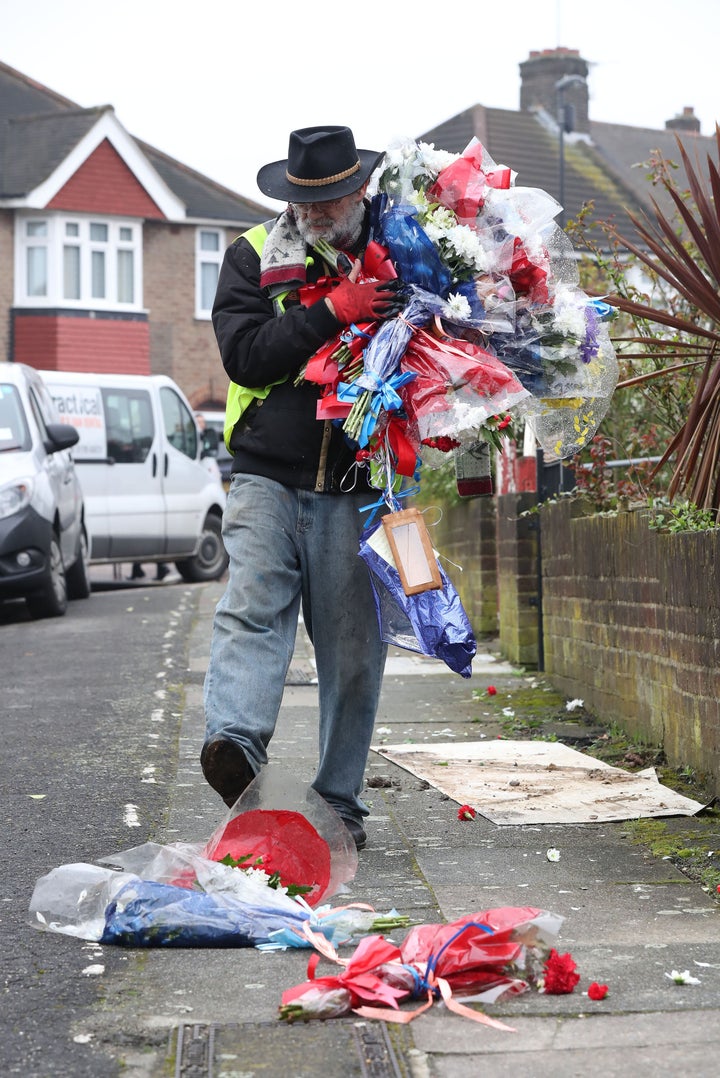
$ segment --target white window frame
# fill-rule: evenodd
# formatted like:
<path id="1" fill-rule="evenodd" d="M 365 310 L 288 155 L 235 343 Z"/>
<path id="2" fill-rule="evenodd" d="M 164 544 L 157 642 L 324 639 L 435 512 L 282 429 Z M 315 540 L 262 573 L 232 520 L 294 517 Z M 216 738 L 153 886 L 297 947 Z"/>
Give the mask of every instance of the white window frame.
<path id="1" fill-rule="evenodd" d="M 71 214 L 53 214 L 35 212 L 16 215 L 15 232 L 15 288 L 14 305 L 19 308 L 38 308 L 89 309 L 113 311 L 143 311 L 142 222 L 138 219 L 110 218 L 99 215 Z M 27 253 L 30 247 L 45 246 L 47 254 L 47 294 L 43 296 L 29 295 L 27 289 Z M 80 297 L 67 299 L 64 294 L 64 249 L 65 245 L 78 247 L 80 251 Z M 121 249 L 133 253 L 133 295 L 131 301 L 119 301 L 118 296 L 118 253 Z M 91 263 L 93 251 L 103 251 L 105 255 L 105 296 L 99 297 L 92 296 L 92 270 Z M 45 222 L 48 234 L 44 237 L 27 237 L 27 222 Z M 107 227 L 108 241 L 104 243 L 89 239 L 93 223 Z M 67 224 L 77 225 L 78 236 L 66 236 Z M 130 230 L 130 238 L 123 238 L 123 230 Z"/>
<path id="2" fill-rule="evenodd" d="M 212 306 L 205 307 L 202 302 L 202 282 L 204 265 L 212 265 L 216 267 L 219 274 L 225 251 L 225 232 L 223 228 L 201 226 L 196 229 L 195 254 L 195 318 L 201 320 L 209 320 L 211 316 Z M 216 252 L 202 247 L 203 233 L 216 235 L 218 241 Z"/>

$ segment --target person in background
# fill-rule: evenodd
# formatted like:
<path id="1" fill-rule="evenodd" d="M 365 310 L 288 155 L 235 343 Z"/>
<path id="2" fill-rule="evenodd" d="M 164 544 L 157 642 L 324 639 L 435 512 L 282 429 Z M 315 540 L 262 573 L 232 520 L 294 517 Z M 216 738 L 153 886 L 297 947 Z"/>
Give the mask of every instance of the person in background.
<path id="1" fill-rule="evenodd" d="M 212 314 L 223 366 L 231 381 L 226 412 L 232 428 L 233 471 L 223 522 L 223 537 L 230 559 L 228 584 L 216 610 L 204 692 L 206 735 L 200 762 L 206 780 L 231 807 L 267 760 L 294 646 L 300 609 L 314 649 L 319 691 L 319 759 L 312 786 L 341 817 L 358 848 L 365 846 L 368 809 L 360 797 L 378 703 L 386 652 L 380 634 L 368 572 L 357 551 L 366 507 L 379 497 L 339 426 L 315 418 L 320 387 L 297 376 L 314 351 L 352 324 L 388 319 L 403 307 L 394 282 L 359 281 L 360 262 L 369 234 L 367 185 L 383 154 L 357 148 L 349 127 L 306 127 L 290 133 L 288 158 L 267 164 L 258 172 L 258 187 L 270 198 L 288 203 L 276 220 L 258 226 L 234 241 L 225 253 Z M 341 278 L 315 247 L 321 240 L 348 254 L 351 271 Z M 331 294 L 303 305 L 297 289 L 325 276 L 336 277 Z"/>

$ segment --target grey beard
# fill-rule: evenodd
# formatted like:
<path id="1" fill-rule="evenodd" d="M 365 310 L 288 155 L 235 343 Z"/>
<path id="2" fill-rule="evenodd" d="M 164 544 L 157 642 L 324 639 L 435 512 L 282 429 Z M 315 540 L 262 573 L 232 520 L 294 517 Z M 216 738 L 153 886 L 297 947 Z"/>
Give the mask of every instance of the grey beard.
<path id="1" fill-rule="evenodd" d="M 350 214 L 342 221 L 327 227 L 314 227 L 307 221 L 301 220 L 299 215 L 295 214 L 298 232 L 307 245 L 312 246 L 321 239 L 330 244 L 337 247 L 352 247 L 357 241 L 361 235 L 365 212 L 365 204 L 361 201 L 355 206 Z"/>

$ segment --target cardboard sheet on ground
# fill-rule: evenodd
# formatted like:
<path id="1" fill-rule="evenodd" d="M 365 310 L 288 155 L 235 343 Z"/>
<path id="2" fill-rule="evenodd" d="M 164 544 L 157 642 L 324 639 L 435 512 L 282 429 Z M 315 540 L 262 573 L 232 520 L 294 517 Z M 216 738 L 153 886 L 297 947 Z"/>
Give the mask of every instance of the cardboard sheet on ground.
<path id="1" fill-rule="evenodd" d="M 499 825 L 600 822 L 658 816 L 693 815 L 706 806 L 661 785 L 653 768 L 631 773 L 597 760 L 560 743 L 533 741 L 494 740 L 481 742 L 422 745 L 405 744 L 372 746 L 375 752 L 435 787 L 461 805 L 468 804 L 484 817 Z"/>

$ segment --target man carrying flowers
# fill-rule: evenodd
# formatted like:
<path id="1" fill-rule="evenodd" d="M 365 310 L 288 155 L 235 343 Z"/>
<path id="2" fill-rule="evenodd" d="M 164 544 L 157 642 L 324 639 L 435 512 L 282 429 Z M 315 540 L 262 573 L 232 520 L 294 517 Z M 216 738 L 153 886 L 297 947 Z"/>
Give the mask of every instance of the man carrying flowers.
<path id="1" fill-rule="evenodd" d="M 367 184 L 383 153 L 358 149 L 348 127 L 313 127 L 291 132 L 287 159 L 266 164 L 258 174 L 258 186 L 266 196 L 289 203 L 284 213 L 238 238 L 224 254 L 212 319 L 229 382 L 225 437 L 233 458 L 232 478 L 223 523 L 223 537 L 230 561 L 227 588 L 217 607 L 204 693 L 207 732 L 200 763 L 206 780 L 231 807 L 266 761 L 283 694 L 284 681 L 293 653 L 300 609 L 314 649 L 319 688 L 319 760 L 313 786 L 340 815 L 359 849 L 366 843 L 363 821 L 368 811 L 360 796 L 378 702 L 385 657 L 368 574 L 357 550 L 364 522 L 359 510 L 377 498 L 339 425 L 316 419 L 320 386 L 296 376 L 316 350 L 346 328 L 392 318 L 402 307 L 394 281 L 358 280 L 361 258 L 369 236 Z M 322 259 L 327 244 L 348 254 L 344 275 Z"/>

